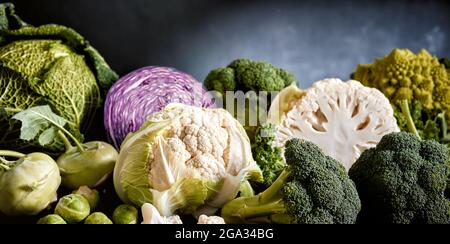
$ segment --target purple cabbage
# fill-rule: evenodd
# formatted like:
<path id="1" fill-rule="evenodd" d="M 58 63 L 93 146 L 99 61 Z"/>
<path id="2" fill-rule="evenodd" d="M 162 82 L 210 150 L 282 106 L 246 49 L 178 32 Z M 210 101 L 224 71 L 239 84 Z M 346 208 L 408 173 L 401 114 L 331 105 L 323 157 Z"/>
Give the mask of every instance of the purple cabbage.
<path id="1" fill-rule="evenodd" d="M 149 115 L 162 109 L 168 104 L 174 102 L 197 106 L 208 107 L 214 107 L 213 99 L 206 92 L 201 83 L 190 75 L 179 71 L 173 68 L 152 66 L 148 66 L 134 71 L 119 79 L 111 88 L 108 92 L 105 103 L 104 114 L 104 122 L 109 141 L 118 149 L 128 133 L 137 131 Z"/>

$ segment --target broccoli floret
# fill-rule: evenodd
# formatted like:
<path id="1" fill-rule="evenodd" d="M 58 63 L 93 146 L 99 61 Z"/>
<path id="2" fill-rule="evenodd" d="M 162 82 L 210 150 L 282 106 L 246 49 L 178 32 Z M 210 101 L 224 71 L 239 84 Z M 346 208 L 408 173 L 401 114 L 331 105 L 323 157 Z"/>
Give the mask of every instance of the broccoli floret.
<path id="1" fill-rule="evenodd" d="M 362 204 L 362 208 L 357 220 L 362 223 L 392 223 L 399 224 L 422 223 L 447 223 L 449 219 L 449 210 L 448 201 L 444 195 L 448 172 L 448 167 L 447 163 L 449 156 L 447 147 L 431 140 L 422 140 L 414 134 L 401 132 L 385 135 L 376 147 L 364 151 L 349 171 L 350 178 L 355 182 Z"/>
<path id="2" fill-rule="evenodd" d="M 240 121 L 243 125 L 250 139 L 253 141 L 256 128 L 265 121 L 258 121 L 257 125 L 249 124 L 249 113 L 255 113 L 258 117 L 261 110 L 265 111 L 268 109 L 273 98 L 269 96 L 271 91 L 279 91 L 293 83 L 297 82 L 294 76 L 289 72 L 280 68 L 278 68 L 269 63 L 261 61 L 254 61 L 247 59 L 237 59 L 230 63 L 227 67 L 223 67 L 212 70 L 207 76 L 204 82 L 205 87 L 210 91 L 217 91 L 222 97 L 224 101 L 223 107 L 226 108 L 226 91 L 241 91 L 245 93 L 249 91 L 254 91 L 258 94 L 259 91 L 267 91 L 268 92 L 267 104 L 260 103 L 259 97 L 257 97 L 256 108 L 250 108 L 248 100 L 245 104 L 238 104 L 245 112 L 245 121 Z M 237 109 L 236 109 L 233 115 L 238 119 Z"/>
<path id="3" fill-rule="evenodd" d="M 273 143 L 275 139 L 275 127 L 271 124 L 267 124 L 261 126 L 256 130 L 254 142 L 252 145 L 252 152 L 255 160 L 259 166 L 262 171 L 264 180 L 263 185 L 269 186 L 275 181 L 278 176 L 283 170 L 285 168 L 286 164 L 282 156 L 282 152 L 281 148 L 273 146 Z"/>
<path id="4" fill-rule="evenodd" d="M 284 224 L 291 223 L 306 224 L 310 223 L 339 224 L 355 223 L 361 204 L 355 186 L 348 176 L 343 166 L 337 161 L 326 155 L 313 143 L 302 139 L 292 139 L 286 142 L 285 155 L 287 166 L 271 186 L 263 192 L 253 197 L 241 197 L 231 201 L 222 208 L 222 215 L 226 223 L 277 223 Z"/>

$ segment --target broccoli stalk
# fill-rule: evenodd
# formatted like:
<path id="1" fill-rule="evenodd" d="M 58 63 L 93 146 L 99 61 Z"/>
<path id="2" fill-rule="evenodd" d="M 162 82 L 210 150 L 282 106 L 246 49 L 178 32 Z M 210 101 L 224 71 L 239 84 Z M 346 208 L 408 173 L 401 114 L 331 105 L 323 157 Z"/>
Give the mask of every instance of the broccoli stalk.
<path id="1" fill-rule="evenodd" d="M 340 224 L 349 223 L 354 223 L 361 206 L 354 183 L 350 180 L 343 166 L 335 160 L 325 155 L 316 145 L 311 142 L 299 139 L 292 139 L 286 142 L 285 155 L 287 166 L 269 188 L 254 197 L 241 197 L 233 200 L 225 205 L 222 210 L 222 215 L 226 223 L 269 223 L 284 224 L 297 223 L 301 224 L 312 223 L 336 223 Z"/>
<path id="2" fill-rule="evenodd" d="M 274 183 L 262 193 L 252 197 L 241 197 L 234 200 L 227 204 L 222 210 L 222 215 L 226 221 L 226 223 L 240 223 L 244 218 L 247 223 L 288 223 L 294 220 L 287 214 L 288 212 L 285 206 L 281 192 L 283 187 L 288 180 L 291 174 L 290 170 L 287 169 L 282 172 Z"/>

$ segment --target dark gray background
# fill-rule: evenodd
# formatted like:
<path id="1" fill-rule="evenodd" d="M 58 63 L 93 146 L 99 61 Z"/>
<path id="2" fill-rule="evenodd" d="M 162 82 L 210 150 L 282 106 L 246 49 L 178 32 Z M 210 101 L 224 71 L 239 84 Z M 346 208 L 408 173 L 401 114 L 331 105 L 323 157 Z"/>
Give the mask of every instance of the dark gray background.
<path id="1" fill-rule="evenodd" d="M 268 61 L 293 72 L 300 81 L 300 86 L 306 87 L 313 81 L 327 77 L 339 77 L 346 80 L 358 63 L 371 62 L 374 58 L 387 54 L 394 47 L 410 48 L 415 51 L 425 48 L 437 56 L 450 56 L 450 1 L 403 0 L 393 1 L 346 0 L 336 1 L 310 0 L 300 1 L 165 0 L 20 0 L 14 1 L 18 14 L 31 24 L 57 23 L 73 27 L 87 38 L 100 51 L 115 70 L 121 75 L 140 67 L 148 65 L 171 66 L 192 74 L 201 82 L 212 68 L 225 65 L 235 58 L 244 57 Z"/>

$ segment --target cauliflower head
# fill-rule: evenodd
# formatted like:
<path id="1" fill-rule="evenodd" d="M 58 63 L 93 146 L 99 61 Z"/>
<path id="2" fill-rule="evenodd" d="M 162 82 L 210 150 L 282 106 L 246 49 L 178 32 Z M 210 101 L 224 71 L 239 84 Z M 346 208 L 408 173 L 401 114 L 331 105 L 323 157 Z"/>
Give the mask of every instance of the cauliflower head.
<path id="1" fill-rule="evenodd" d="M 378 90 L 363 86 L 360 82 L 353 80 L 344 82 L 339 79 L 326 79 L 314 83 L 312 87 L 306 90 L 304 95 L 299 99 L 291 101 L 292 106 L 278 126 L 276 134 L 275 145 L 282 148 L 290 138 L 300 138 L 311 141 L 317 145 L 328 155 L 341 162 L 348 171 L 352 165 L 364 150 L 375 146 L 386 133 L 399 131 L 392 109 L 387 98 Z"/>
<path id="2" fill-rule="evenodd" d="M 129 134 L 122 145 L 114 172 L 114 182 L 117 193 L 123 201 L 141 206 L 144 202 L 150 202 L 165 216 L 171 216 L 178 212 L 194 214 L 200 214 L 205 213 L 210 215 L 227 202 L 235 197 L 241 183 L 248 178 L 257 181 L 261 180 L 261 172 L 252 157 L 250 143 L 242 126 L 226 111 L 222 109 L 207 109 L 181 104 L 170 104 L 160 112 L 152 114 L 137 132 Z"/>

